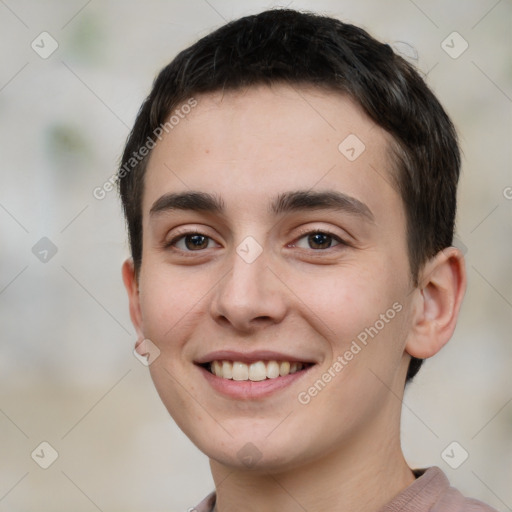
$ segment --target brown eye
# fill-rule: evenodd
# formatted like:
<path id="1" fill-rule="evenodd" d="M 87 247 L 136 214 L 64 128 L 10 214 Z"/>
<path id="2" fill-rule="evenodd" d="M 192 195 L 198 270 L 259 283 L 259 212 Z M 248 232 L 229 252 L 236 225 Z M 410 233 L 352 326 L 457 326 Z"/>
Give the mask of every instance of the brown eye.
<path id="1" fill-rule="evenodd" d="M 338 237 L 327 232 L 319 231 L 313 231 L 315 232 L 306 233 L 298 239 L 294 245 L 303 249 L 324 250 L 329 249 L 335 246 L 343 243 L 343 241 Z"/>
<path id="2" fill-rule="evenodd" d="M 308 235 L 308 243 L 311 249 L 325 249 L 330 247 L 333 240 L 332 236 L 325 233 L 316 233 Z"/>
<path id="3" fill-rule="evenodd" d="M 195 250 L 207 248 L 209 239 L 205 235 L 196 234 L 194 235 L 186 235 L 184 238 L 185 242 L 185 246 L 190 250 Z"/>
<path id="4" fill-rule="evenodd" d="M 166 248 L 175 247 L 180 250 L 184 252 L 197 252 L 202 250 L 207 249 L 215 245 L 214 241 L 209 237 L 200 233 L 190 232 L 178 236 L 166 244 Z"/>

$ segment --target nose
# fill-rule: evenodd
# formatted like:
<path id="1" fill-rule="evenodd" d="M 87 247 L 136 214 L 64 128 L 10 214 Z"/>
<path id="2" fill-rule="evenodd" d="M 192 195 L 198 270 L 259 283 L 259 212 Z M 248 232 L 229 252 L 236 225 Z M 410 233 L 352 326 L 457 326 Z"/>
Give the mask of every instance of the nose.
<path id="1" fill-rule="evenodd" d="M 286 288 L 278 277 L 276 272 L 270 268 L 264 251 L 255 261 L 249 262 L 242 258 L 238 253 L 234 252 L 230 262 L 232 264 L 231 268 L 215 288 L 214 294 L 211 304 L 211 313 L 216 322 L 224 326 L 228 325 L 240 332 L 248 333 L 282 321 L 286 314 L 287 309 Z"/>

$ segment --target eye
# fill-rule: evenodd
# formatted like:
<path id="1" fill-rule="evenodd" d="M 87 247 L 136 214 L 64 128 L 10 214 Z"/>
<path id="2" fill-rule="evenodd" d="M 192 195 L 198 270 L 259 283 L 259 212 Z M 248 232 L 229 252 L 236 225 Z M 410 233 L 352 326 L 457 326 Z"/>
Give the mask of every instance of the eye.
<path id="1" fill-rule="evenodd" d="M 174 238 L 166 244 L 166 247 L 174 246 L 178 249 L 186 252 L 197 251 L 210 248 L 215 246 L 215 242 L 209 237 L 201 233 L 197 232 L 188 232 L 180 235 Z"/>
<path id="2" fill-rule="evenodd" d="M 324 250 L 341 244 L 346 245 L 342 239 L 332 233 L 325 231 L 316 230 L 304 234 L 292 245 L 298 247 L 305 249 Z"/>

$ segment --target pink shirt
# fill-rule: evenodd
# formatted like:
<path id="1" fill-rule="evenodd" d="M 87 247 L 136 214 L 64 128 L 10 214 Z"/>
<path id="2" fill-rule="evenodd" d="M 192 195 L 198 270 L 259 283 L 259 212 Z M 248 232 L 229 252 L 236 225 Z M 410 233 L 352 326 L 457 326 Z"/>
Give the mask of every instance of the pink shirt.
<path id="1" fill-rule="evenodd" d="M 450 485 L 446 476 L 440 468 L 434 466 L 427 469 L 413 470 L 418 479 L 399 494 L 389 503 L 377 512 L 497 512 L 495 509 L 477 500 L 465 497 L 458 491 Z M 215 493 L 212 493 L 190 512 L 213 512 L 215 503 Z"/>

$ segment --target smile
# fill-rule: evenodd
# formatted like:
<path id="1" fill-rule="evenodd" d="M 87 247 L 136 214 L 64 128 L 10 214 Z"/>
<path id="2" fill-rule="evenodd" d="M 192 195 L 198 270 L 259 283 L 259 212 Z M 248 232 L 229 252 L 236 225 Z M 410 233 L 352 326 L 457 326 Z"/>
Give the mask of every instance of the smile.
<path id="1" fill-rule="evenodd" d="M 216 393 L 235 400 L 259 400 L 270 396 L 292 386 L 298 381 L 304 378 L 317 364 L 314 358 L 298 358 L 296 354 L 266 350 L 254 350 L 247 352 L 228 350 L 216 350 L 200 356 L 195 359 L 194 363 L 207 383 Z"/>
<path id="2" fill-rule="evenodd" d="M 246 363 L 238 361 L 220 360 L 215 360 L 202 366 L 219 378 L 237 381 L 250 381 L 257 382 L 269 379 L 274 379 L 301 371 L 310 365 L 307 363 L 271 360 L 267 361 L 261 360 L 250 363 Z"/>

